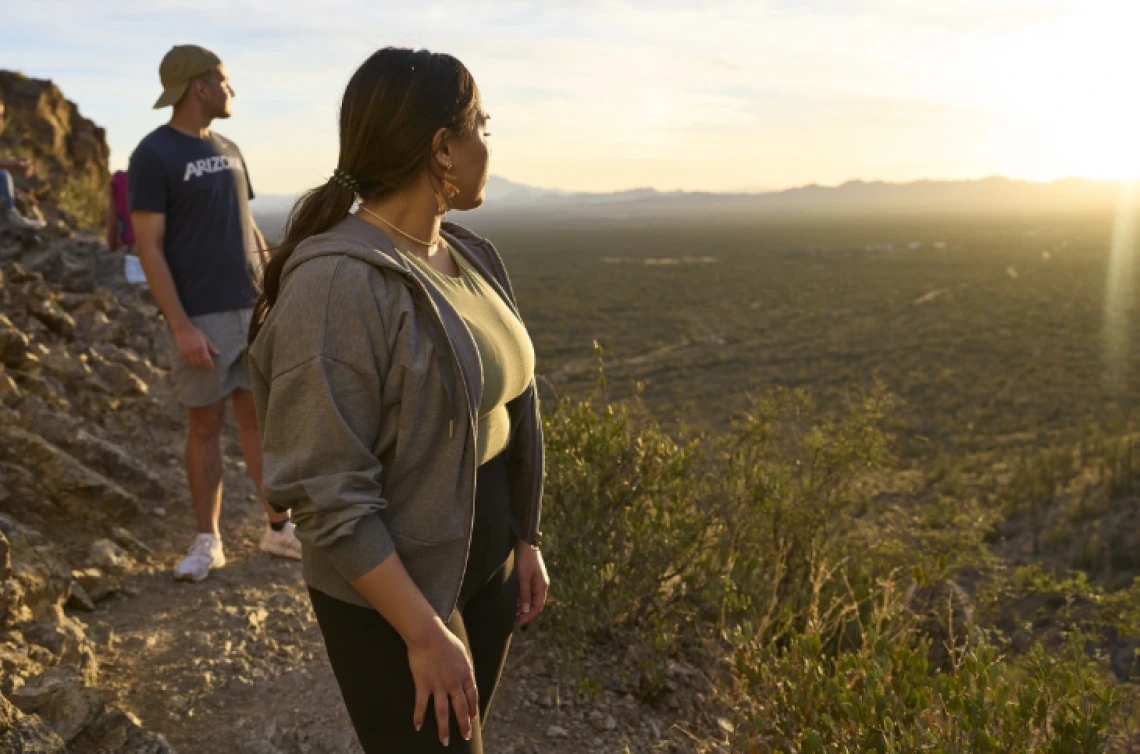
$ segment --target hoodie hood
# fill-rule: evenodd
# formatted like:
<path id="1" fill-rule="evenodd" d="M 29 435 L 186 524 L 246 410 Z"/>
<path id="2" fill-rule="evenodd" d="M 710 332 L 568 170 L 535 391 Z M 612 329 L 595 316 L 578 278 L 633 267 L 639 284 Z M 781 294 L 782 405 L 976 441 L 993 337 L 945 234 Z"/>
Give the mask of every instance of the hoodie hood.
<path id="1" fill-rule="evenodd" d="M 382 269 L 390 269 L 408 276 L 414 275 L 413 269 L 395 247 L 387 235 L 374 226 L 354 215 L 350 215 L 328 231 L 307 239 L 297 246 L 282 271 L 282 284 L 298 266 L 314 259 L 330 255 L 350 256 Z"/>
<path id="2" fill-rule="evenodd" d="M 445 385 L 452 412 L 452 422 L 457 421 L 465 414 L 460 409 L 459 395 L 466 395 L 466 417 L 473 425 L 477 422 L 478 410 L 483 388 L 482 364 L 474 338 L 459 314 L 443 295 L 416 266 L 408 261 L 382 230 L 351 213 L 330 230 L 307 239 L 297 246 L 282 271 L 282 286 L 286 285 L 289 277 L 298 267 L 312 260 L 330 256 L 348 256 L 400 277 L 418 303 L 433 314 L 438 326 L 433 334 L 437 349 L 442 354 L 450 353 L 458 367 L 455 371 L 459 384 L 449 380 Z M 465 235 L 477 238 L 464 229 L 445 223 L 445 237 L 469 260 L 472 256 L 459 240 Z M 486 266 L 473 259 L 483 272 Z"/>

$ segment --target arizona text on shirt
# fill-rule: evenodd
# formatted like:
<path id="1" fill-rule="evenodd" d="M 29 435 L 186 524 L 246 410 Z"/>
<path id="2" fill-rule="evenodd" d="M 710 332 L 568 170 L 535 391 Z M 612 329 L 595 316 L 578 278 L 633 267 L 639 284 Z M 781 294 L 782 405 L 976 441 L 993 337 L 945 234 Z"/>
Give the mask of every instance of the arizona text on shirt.
<path id="1" fill-rule="evenodd" d="M 244 169 L 240 159 L 234 158 L 224 155 L 219 155 L 213 157 L 187 162 L 183 182 L 189 181 L 193 177 L 199 177 L 204 174 L 210 174 L 228 170 L 240 171 Z"/>

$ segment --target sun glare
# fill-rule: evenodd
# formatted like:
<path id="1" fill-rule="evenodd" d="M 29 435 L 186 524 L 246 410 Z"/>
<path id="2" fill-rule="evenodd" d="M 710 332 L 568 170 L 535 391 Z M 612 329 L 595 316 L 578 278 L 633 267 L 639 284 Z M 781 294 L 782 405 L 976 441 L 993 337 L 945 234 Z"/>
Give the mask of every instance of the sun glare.
<path id="1" fill-rule="evenodd" d="M 996 104 L 1010 119 L 1009 127 L 1018 129 L 1037 166 L 1027 166 L 1041 174 L 1120 180 L 1140 180 L 1140 100 L 1134 94 L 1135 68 L 1134 33 L 1140 20 L 1140 9 L 1130 3 L 1089 1 L 1064 18 L 1030 28 L 1000 48 L 1000 60 L 995 62 L 995 94 L 1002 100 Z"/>

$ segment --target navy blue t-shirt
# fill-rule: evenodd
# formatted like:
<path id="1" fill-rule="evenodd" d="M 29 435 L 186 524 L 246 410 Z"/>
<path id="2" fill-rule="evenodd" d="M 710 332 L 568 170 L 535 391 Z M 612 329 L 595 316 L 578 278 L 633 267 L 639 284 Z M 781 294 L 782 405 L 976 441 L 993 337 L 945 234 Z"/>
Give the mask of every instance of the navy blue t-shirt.
<path id="1" fill-rule="evenodd" d="M 128 174 L 131 210 L 165 214 L 164 254 L 186 315 L 193 316 L 252 307 L 258 299 L 253 270 L 259 266 L 259 251 L 248 201 L 254 196 L 245 164 L 237 145 L 213 132 L 205 139 L 195 138 L 164 124 L 143 139 L 130 158 Z"/>

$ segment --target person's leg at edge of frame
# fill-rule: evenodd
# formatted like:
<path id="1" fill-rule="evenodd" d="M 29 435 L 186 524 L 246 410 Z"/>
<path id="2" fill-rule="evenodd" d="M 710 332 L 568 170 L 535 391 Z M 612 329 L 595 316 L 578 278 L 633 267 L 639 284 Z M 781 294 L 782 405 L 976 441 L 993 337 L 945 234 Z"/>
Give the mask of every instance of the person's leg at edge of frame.
<path id="1" fill-rule="evenodd" d="M 198 535 L 188 557 L 181 562 L 176 570 L 176 579 L 201 582 L 211 568 L 221 567 L 225 562 L 220 539 L 219 524 L 222 500 L 222 462 L 220 440 L 225 414 L 225 400 L 211 405 L 187 408 L 189 424 L 185 452 L 185 461 Z"/>
<path id="2" fill-rule="evenodd" d="M 0 168 L 0 212 L 7 213 L 15 208 L 14 198 L 15 194 L 13 179 L 9 171 Z"/>
<path id="3" fill-rule="evenodd" d="M 8 223 L 21 227 L 31 229 L 41 229 L 44 225 L 43 221 L 26 218 L 21 215 L 15 206 L 15 188 L 11 173 L 7 170 L 0 169 L 0 217 L 5 218 Z"/>
<path id="4" fill-rule="evenodd" d="M 301 555 L 300 545 L 296 538 L 289 514 L 276 512 L 263 497 L 262 490 L 262 460 L 260 434 L 252 391 L 238 388 L 232 396 L 235 419 L 238 425 L 240 442 L 248 473 L 255 485 L 259 499 L 265 509 L 269 526 L 261 544 L 263 550 L 279 556 L 299 559 Z"/>

